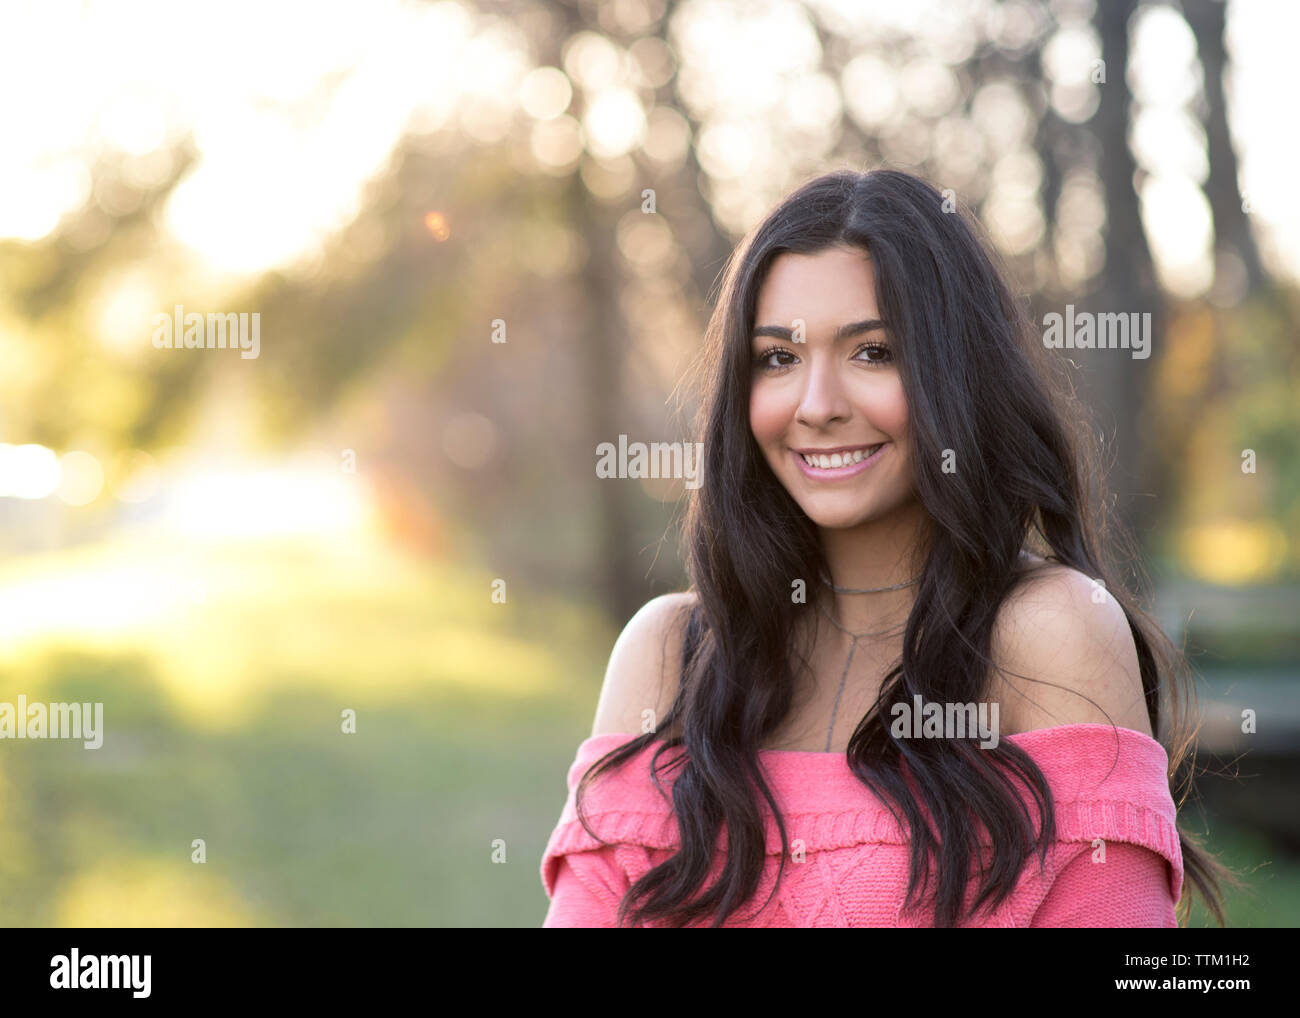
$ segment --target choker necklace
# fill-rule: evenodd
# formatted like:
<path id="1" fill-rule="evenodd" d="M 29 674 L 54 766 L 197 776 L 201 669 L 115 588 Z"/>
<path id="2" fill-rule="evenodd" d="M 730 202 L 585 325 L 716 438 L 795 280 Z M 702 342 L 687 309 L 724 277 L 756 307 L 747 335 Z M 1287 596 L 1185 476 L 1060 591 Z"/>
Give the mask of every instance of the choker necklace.
<path id="1" fill-rule="evenodd" d="M 886 592 L 900 589 L 919 582 L 919 576 L 912 579 L 895 585 L 878 588 L 865 588 L 859 589 L 840 587 L 833 584 L 823 571 L 819 569 L 819 577 L 823 583 L 837 593 L 846 594 L 860 594 Z"/>

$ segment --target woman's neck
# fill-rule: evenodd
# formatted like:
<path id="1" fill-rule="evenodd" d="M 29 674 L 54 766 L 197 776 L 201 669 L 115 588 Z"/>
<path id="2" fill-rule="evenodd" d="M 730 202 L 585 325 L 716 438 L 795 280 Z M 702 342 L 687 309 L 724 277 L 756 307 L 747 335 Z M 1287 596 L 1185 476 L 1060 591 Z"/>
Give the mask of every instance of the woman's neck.
<path id="1" fill-rule="evenodd" d="M 904 623 L 916 598 L 918 583 L 907 583 L 919 579 L 924 557 L 923 518 L 918 512 L 900 514 L 849 529 L 822 529 L 821 540 L 827 572 L 816 579 L 818 590 L 817 602 L 839 626 L 851 633 L 872 632 Z M 871 593 L 848 593 L 833 590 L 827 581 L 836 587 Z"/>

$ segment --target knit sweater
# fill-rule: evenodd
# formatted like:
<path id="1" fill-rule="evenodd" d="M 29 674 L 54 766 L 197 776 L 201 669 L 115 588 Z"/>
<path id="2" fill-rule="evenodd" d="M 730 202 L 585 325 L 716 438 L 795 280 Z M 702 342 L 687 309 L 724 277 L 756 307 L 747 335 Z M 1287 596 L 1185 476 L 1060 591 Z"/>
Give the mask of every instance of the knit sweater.
<path id="1" fill-rule="evenodd" d="M 1043 773 L 1052 791 L 1056 831 L 1042 870 L 1035 854 L 1024 863 L 1012 894 L 998 907 L 961 920 L 961 926 L 1032 927 L 1173 927 L 1184 875 L 1164 747 L 1146 734 L 1102 724 L 1071 724 L 1002 737 L 1028 752 Z M 766 830 L 766 856 L 758 892 L 725 921 L 723 927 L 910 927 L 934 925 L 932 909 L 903 907 L 909 872 L 909 839 L 885 805 L 852 773 L 842 753 L 764 750 L 758 755 L 785 824 L 790 850 L 777 893 L 768 902 L 781 860 L 781 843 L 774 817 L 762 796 L 756 799 Z M 542 857 L 541 878 L 550 903 L 543 927 L 615 927 L 619 900 L 634 881 L 675 853 L 679 845 L 676 814 L 651 781 L 650 761 L 661 742 L 653 742 L 625 764 L 590 782 L 583 797 L 586 819 L 608 845 L 593 840 L 576 817 L 574 790 L 593 761 L 635 736 L 606 733 L 583 740 L 568 774 L 568 797 Z M 660 756 L 660 779 L 668 795 L 679 769 L 670 765 L 679 748 Z M 720 836 L 709 883 L 720 871 L 726 836 Z M 991 852 L 989 835 L 982 831 L 981 853 Z M 1037 824 L 1037 810 L 1030 799 L 1025 806 Z M 974 880 L 967 889 L 967 903 L 973 901 Z"/>

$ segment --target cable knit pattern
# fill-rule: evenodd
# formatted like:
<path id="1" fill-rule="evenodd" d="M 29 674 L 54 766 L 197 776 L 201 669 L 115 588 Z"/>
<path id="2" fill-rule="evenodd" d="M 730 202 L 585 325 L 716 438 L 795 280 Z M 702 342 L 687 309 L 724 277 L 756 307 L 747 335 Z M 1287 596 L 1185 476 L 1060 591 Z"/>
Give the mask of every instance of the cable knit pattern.
<path id="1" fill-rule="evenodd" d="M 1035 855 L 1026 862 L 1013 893 L 1001 906 L 964 920 L 964 926 L 1176 926 L 1174 908 L 1182 890 L 1183 866 L 1167 775 L 1168 757 L 1162 745 L 1143 733 L 1101 724 L 1073 724 L 1003 737 L 1026 751 L 1042 770 L 1053 793 L 1057 834 L 1041 871 Z M 854 776 L 841 753 L 762 750 L 760 760 L 785 824 L 790 851 L 774 897 L 782 841 L 766 801 L 757 801 L 765 823 L 767 857 L 758 893 L 722 925 L 726 927 L 882 927 L 934 925 L 932 914 L 903 908 L 909 871 L 908 838 L 884 804 Z M 677 851 L 679 834 L 671 803 L 653 785 L 648 766 L 660 743 L 655 742 L 621 767 L 590 782 L 583 800 L 589 824 L 609 845 L 593 839 L 577 820 L 575 786 L 592 762 L 634 736 L 608 733 L 582 741 L 568 775 L 568 797 L 542 858 L 541 879 L 551 904 L 543 925 L 615 927 L 619 901 L 631 884 Z M 669 795 L 677 769 L 671 763 L 682 751 L 676 748 L 661 755 L 660 780 Z M 720 873 L 726 846 L 720 834 L 710 881 Z M 992 847 L 984 832 L 980 855 L 987 860 Z M 1094 847 L 1095 838 L 1104 841 L 1104 864 Z"/>

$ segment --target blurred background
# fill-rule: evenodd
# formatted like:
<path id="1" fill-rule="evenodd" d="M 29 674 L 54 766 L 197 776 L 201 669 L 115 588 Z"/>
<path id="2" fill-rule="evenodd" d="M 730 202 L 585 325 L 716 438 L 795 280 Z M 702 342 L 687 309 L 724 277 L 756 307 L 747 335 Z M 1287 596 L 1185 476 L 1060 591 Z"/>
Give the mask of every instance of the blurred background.
<path id="1" fill-rule="evenodd" d="M 7 925 L 539 925 L 547 907 L 538 868 L 618 630 L 647 598 L 685 586 L 678 550 L 682 480 L 597 479 L 599 442 L 687 440 L 683 374 L 703 335 L 723 261 L 748 228 L 792 187 L 827 169 L 890 166 L 920 173 L 976 210 L 1036 313 L 1094 309 L 1152 313 L 1151 357 L 1067 350 L 1105 438 L 1118 515 L 1138 533 L 1153 582 L 1146 595 L 1199 674 L 1203 800 L 1183 817 L 1247 882 L 1228 902 L 1232 925 L 1293 925 L 1300 914 L 1300 696 L 1299 203 L 1294 199 L 1297 5 L 1286 0 L 1115 0 L 440 2 L 50 2 L 0 10 L 0 702 L 103 702 L 104 743 L 0 740 L 0 923 Z M 159 346 L 156 318 L 190 313 L 258 315 L 258 351 Z"/>

